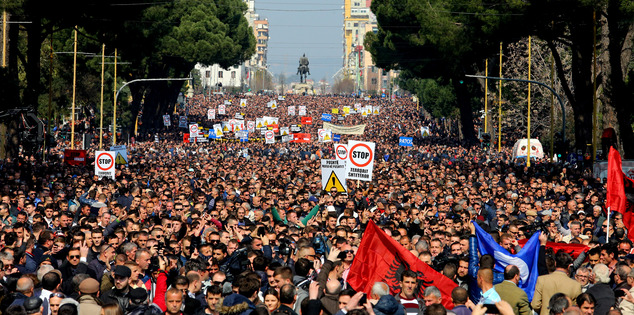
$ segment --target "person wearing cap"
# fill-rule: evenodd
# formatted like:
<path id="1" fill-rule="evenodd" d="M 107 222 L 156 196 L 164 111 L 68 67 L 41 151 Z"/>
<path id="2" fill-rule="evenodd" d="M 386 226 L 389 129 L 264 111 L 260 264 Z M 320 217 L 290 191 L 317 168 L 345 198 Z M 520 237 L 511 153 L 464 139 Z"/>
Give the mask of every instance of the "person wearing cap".
<path id="1" fill-rule="evenodd" d="M 38 297 L 30 297 L 25 300 L 23 305 L 27 314 L 40 315 L 42 315 L 43 308 L 42 304 L 42 300 Z"/>
<path id="2" fill-rule="evenodd" d="M 79 293 L 80 295 L 78 299 L 79 305 L 79 315 L 95 315 L 101 313 L 101 307 L 102 303 L 99 299 L 99 287 L 100 285 L 98 281 L 92 278 L 87 278 L 80 283 L 79 288 Z"/>
<path id="3" fill-rule="evenodd" d="M 148 296 L 147 291 L 142 288 L 135 288 L 130 290 L 129 295 L 130 300 L 128 309 L 126 312 L 127 315 L 158 315 L 163 313 L 159 307 L 155 304 L 147 305 Z"/>
<path id="4" fill-rule="evenodd" d="M 128 309 L 130 302 L 130 298 L 129 294 L 131 289 L 129 284 L 129 280 L 131 275 L 131 269 L 124 265 L 119 265 L 114 268 L 114 288 L 104 292 L 100 299 L 105 303 L 116 302 L 120 306 L 122 310 L 126 311 Z"/>
<path id="5" fill-rule="evenodd" d="M 531 225 L 536 221 L 537 217 L 537 212 L 533 210 L 527 210 L 526 213 L 526 219 L 528 220 L 529 224 L 530 225 Z"/>

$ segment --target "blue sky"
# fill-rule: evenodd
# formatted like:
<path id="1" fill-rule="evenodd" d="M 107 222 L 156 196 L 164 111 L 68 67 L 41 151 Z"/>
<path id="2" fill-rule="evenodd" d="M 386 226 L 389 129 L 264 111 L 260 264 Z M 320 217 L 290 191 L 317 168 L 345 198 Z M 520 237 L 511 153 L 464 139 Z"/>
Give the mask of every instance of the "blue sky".
<path id="1" fill-rule="evenodd" d="M 255 11 L 259 14 L 261 19 L 268 18 L 269 24 L 268 63 L 270 71 L 276 76 L 281 73 L 286 73 L 287 81 L 297 80 L 296 72 L 299 58 L 305 53 L 310 62 L 310 79 L 317 81 L 324 79 L 332 83 L 332 76 L 342 67 L 343 31 L 343 0 L 255 0 Z"/>

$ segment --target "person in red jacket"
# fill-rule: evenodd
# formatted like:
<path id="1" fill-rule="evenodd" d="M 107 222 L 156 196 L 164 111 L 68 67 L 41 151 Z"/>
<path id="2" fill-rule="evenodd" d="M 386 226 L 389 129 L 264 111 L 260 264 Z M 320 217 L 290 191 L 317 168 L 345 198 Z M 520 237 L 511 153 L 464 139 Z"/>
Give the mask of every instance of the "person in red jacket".
<path id="1" fill-rule="evenodd" d="M 167 309 L 166 301 L 167 281 L 167 275 L 172 267 L 169 263 L 169 259 L 163 256 L 158 256 L 159 264 L 159 270 L 152 274 L 152 279 L 146 282 L 146 286 L 148 290 L 152 290 L 153 296 L 152 302 L 157 305 L 165 313 Z M 153 284 L 155 286 L 152 288 Z M 154 281 L 152 284 L 152 280 Z"/>

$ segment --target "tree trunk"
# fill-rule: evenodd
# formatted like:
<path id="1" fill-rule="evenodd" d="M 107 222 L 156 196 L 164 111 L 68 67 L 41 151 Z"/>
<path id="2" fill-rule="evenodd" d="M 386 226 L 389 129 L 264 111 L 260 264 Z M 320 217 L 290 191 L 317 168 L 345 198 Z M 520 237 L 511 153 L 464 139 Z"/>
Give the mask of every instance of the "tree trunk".
<path id="1" fill-rule="evenodd" d="M 27 85 L 24 91 L 22 105 L 34 109 L 32 110 L 37 110 L 38 106 L 38 100 L 40 89 L 40 63 L 42 38 L 41 35 L 42 31 L 41 18 L 35 13 L 30 16 L 30 23 L 26 24 L 27 32 L 27 53 L 25 69 Z M 33 10 L 33 12 L 37 12 L 37 10 Z"/>
<path id="2" fill-rule="evenodd" d="M 607 13 L 607 26 L 609 35 L 607 48 L 608 54 L 606 71 L 606 95 L 617 114 L 618 128 L 618 135 L 620 142 L 624 144 L 622 147 L 624 157 L 634 158 L 634 146 L 630 145 L 634 142 L 634 133 L 631 126 L 633 113 L 631 109 L 631 105 L 634 100 L 634 95 L 625 82 L 627 74 L 627 67 L 631 58 L 632 38 L 634 35 L 634 25 L 631 23 L 624 23 L 627 19 L 623 16 L 619 1 L 613 0 L 608 2 Z"/>
<path id="3" fill-rule="evenodd" d="M 460 121 L 462 128 L 462 133 L 464 137 L 464 141 L 469 144 L 475 143 L 475 139 L 473 118 L 473 114 L 471 105 L 470 100 L 471 100 L 468 89 L 465 82 L 460 83 L 461 79 L 456 77 L 452 80 L 457 99 L 458 104 L 460 112 Z"/>

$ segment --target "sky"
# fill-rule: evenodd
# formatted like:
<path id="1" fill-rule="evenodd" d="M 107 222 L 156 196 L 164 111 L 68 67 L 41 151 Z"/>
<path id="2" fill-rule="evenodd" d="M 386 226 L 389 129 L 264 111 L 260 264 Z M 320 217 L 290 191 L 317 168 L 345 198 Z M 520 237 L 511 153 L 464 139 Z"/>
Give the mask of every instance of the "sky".
<path id="1" fill-rule="evenodd" d="M 255 11 L 262 19 L 267 18 L 269 22 L 268 63 L 270 72 L 276 77 L 281 73 L 285 73 L 288 82 L 299 81 L 299 77 L 296 75 L 300 57 L 305 53 L 309 60 L 310 75 L 307 77 L 317 82 L 324 79 L 330 82 L 334 81 L 332 77 L 342 66 L 343 46 L 343 0 L 255 0 Z"/>

